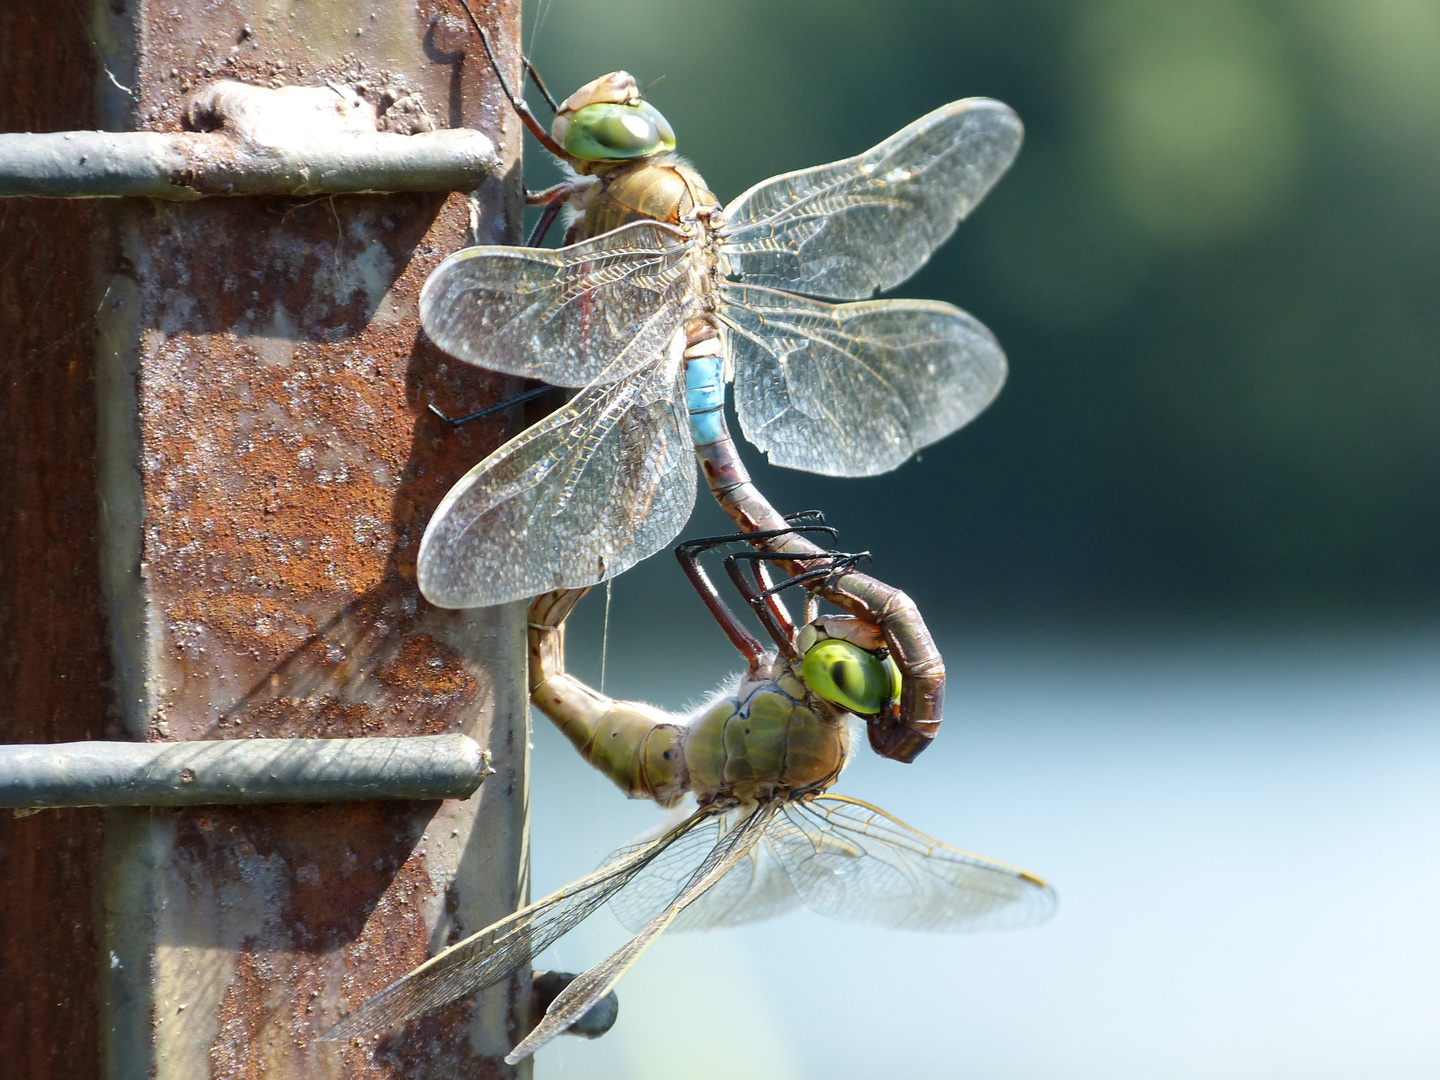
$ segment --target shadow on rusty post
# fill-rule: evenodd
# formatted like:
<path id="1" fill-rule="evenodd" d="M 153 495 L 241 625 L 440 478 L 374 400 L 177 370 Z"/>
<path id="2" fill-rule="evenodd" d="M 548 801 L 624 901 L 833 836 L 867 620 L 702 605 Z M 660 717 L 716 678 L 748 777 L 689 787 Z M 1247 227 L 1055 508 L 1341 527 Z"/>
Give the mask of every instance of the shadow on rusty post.
<path id="1" fill-rule="evenodd" d="M 207 298 L 207 310 L 148 310 L 149 326 L 163 334 L 160 364 L 144 373 L 153 468 L 187 504 L 191 536 L 167 536 L 149 546 L 149 563 L 171 594 L 163 598 L 181 676 L 171 703 L 175 717 L 209 715 L 208 723 L 168 726 L 164 706 L 150 723 L 162 739 L 326 738 L 465 732 L 486 745 L 490 724 L 514 725 L 524 743 L 523 616 L 442 611 L 424 602 L 415 586 L 415 552 L 428 517 L 449 486 L 525 418 L 506 416 L 454 432 L 425 408 L 430 401 L 489 403 L 517 383 L 449 360 L 420 337 L 414 304 L 427 271 L 465 238 L 434 226 L 443 196 L 400 195 L 269 201 L 275 229 L 244 229 L 244 244 L 196 243 L 197 236 L 232 237 L 241 232 L 232 207 L 218 200 L 189 205 L 183 223 L 168 206 L 149 206 L 137 226 L 162 248 L 147 272 L 175 280 L 158 295 Z M 273 955 L 346 953 L 345 995 L 352 1007 L 439 948 L 472 932 L 513 906 L 518 883 L 474 886 L 495 879 L 496 840 L 483 828 L 462 831 L 439 802 L 226 808 L 174 813 L 177 896 L 207 897 L 221 884 L 234 894 L 224 926 L 202 919 L 166 919 L 165 944 L 234 950 L 238 982 L 257 992 L 227 996 L 212 1057 L 246 1059 L 268 1021 L 230 1002 L 263 998 L 260 987 L 287 980 L 297 1010 L 334 995 L 319 964 L 278 971 Z M 467 1000 L 423 1020 L 400 1036 L 343 1048 L 346 1061 L 411 1071 L 435 1065 L 435 1046 L 460 1044 L 477 1002 Z M 510 765 L 484 784 L 476 798 L 519 799 L 524 746 L 509 746 Z M 519 657 L 518 701 L 505 701 L 487 660 L 509 651 Z M 437 857 L 456 866 L 451 885 L 437 898 L 431 861 Z M 295 1024 L 296 1035 L 322 1030 L 337 1017 L 317 1014 Z M 211 482 L 207 458 L 231 458 L 224 486 Z M 443 913 L 435 932 L 425 924 L 437 901 Z M 203 418 L 228 416 L 224 429 Z M 232 355 L 218 368 L 217 347 Z"/>

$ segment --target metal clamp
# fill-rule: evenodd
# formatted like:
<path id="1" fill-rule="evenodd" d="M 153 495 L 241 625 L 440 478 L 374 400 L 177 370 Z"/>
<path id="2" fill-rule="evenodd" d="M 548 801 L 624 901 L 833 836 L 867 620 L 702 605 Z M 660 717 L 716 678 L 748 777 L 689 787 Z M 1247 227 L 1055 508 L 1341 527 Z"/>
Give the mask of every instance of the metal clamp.
<path id="1" fill-rule="evenodd" d="M 0 196 L 83 198 L 140 196 L 182 201 L 217 195 L 309 196 L 321 194 L 472 190 L 501 167 L 494 143 L 481 132 L 467 129 L 426 130 L 430 123 L 422 108 L 381 112 L 354 89 L 345 86 L 264 88 L 226 80 L 201 89 L 190 102 L 189 119 L 196 131 L 179 133 L 86 131 L 37 134 L 0 134 Z M 399 112 L 411 133 L 380 129 L 392 113 Z"/>
<path id="2" fill-rule="evenodd" d="M 92 806 L 181 806 L 205 804 L 280 803 L 467 798 L 492 771 L 488 756 L 473 739 L 460 734 L 401 738 L 309 739 L 250 739 L 170 743 L 86 742 L 59 744 L 16 744 L 0 746 L 0 807 L 28 809 Z"/>

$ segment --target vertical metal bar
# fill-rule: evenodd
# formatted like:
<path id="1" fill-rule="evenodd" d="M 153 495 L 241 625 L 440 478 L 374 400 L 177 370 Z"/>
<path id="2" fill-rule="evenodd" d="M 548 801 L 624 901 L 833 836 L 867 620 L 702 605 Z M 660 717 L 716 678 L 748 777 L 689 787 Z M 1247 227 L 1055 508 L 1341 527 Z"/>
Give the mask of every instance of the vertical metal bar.
<path id="1" fill-rule="evenodd" d="M 94 372 L 90 242 L 99 215 L 93 204 L 13 200 L 0 205 L 0 727 L 5 741 L 68 741 L 106 737 L 110 661 L 102 621 L 96 537 Z M 8 988 L 0 1015 L 0 1059 L 7 1074 L 47 1080 L 93 1080 L 99 1072 L 98 950 L 94 913 L 102 836 L 100 810 L 0 819 L 0 984 Z M 17 92 L 0 94 L 0 126 L 14 131 L 97 127 L 93 88 L 97 74 L 83 7 L 14 0 L 0 5 L 0 84 Z"/>
<path id="2" fill-rule="evenodd" d="M 465 36 L 429 22 L 432 5 L 166 0 L 70 6 L 11 0 L 0 15 L 8 82 L 54 106 L 0 113 L 6 127 L 178 130 L 189 90 L 212 79 L 346 85 L 370 95 L 408 94 L 442 126 L 473 126 L 492 136 L 511 168 L 467 199 L 424 195 L 61 204 L 14 200 L 1 209 L 0 290 L 6 357 L 6 530 L 0 625 L 17 716 L 113 715 L 116 731 L 0 730 L 0 741 L 127 737 L 148 740 L 468 733 L 490 752 L 496 773 L 466 802 L 82 811 L 5 821 L 5 974 L 18 1008 L 3 1020 L 29 1077 L 515 1075 L 499 1058 L 523 1032 L 530 991 L 524 979 L 421 1021 L 410 1036 L 344 1046 L 311 1042 L 330 1022 L 448 940 L 511 910 L 524 892 L 526 757 L 522 607 L 444 613 L 426 605 L 414 588 L 413 555 L 426 518 L 449 484 L 499 440 L 500 427 L 452 434 L 424 406 L 488 401 L 504 387 L 446 361 L 419 337 L 413 310 L 426 273 L 474 228 L 482 240 L 516 239 L 519 130 L 499 108 L 485 65 L 464 62 Z M 490 6 L 499 41 L 518 40 L 518 2 Z M 62 64 L 27 60 L 63 27 Z M 42 947 L 12 949 L 15 915 Z M 60 844 L 69 861 L 57 867 L 42 843 Z"/>

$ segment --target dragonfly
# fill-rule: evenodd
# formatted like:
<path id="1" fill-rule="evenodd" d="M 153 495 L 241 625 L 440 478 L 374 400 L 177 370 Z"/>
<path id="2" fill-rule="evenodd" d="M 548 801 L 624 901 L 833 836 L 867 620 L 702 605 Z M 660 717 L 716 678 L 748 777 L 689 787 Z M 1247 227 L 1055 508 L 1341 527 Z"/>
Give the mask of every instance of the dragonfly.
<path id="1" fill-rule="evenodd" d="M 1056 894 L 1042 879 L 1016 867 L 963 851 L 921 833 L 868 802 L 830 791 L 851 752 L 854 719 L 876 712 L 898 691 L 899 671 L 886 654 L 878 627 L 850 615 L 820 615 L 813 593 L 807 599 L 803 624 L 794 622 L 764 566 L 773 553 L 751 550 L 726 557 L 725 568 L 774 644 L 765 649 L 723 600 L 699 564 L 699 554 L 717 545 L 758 539 L 740 534 L 686 543 L 676 549 L 687 574 L 746 661 L 746 669 L 707 703 L 685 716 L 603 695 L 565 671 L 563 623 L 587 589 L 558 590 L 531 601 L 528 634 L 531 700 L 584 756 L 628 795 L 671 807 L 692 796 L 696 806 L 614 852 L 598 870 L 451 946 L 372 998 L 321 1036 L 327 1040 L 346 1039 L 391 1026 L 506 979 L 607 903 L 635 937 L 569 983 L 505 1060 L 513 1065 L 571 1026 L 608 993 L 663 931 L 734 926 L 802 907 L 848 922 L 924 931 L 973 931 L 1034 925 L 1050 917 Z M 840 570 L 856 558 L 832 553 L 825 558 Z"/>
<path id="2" fill-rule="evenodd" d="M 776 464 L 828 475 L 881 474 L 968 422 L 992 401 L 1006 378 L 1006 357 L 981 322 L 948 303 L 866 297 L 901 283 L 921 267 L 1008 168 L 1023 136 L 1017 115 L 998 101 L 974 97 L 944 105 L 858 156 L 764 180 L 722 208 L 697 172 L 674 155 L 674 131 L 625 71 L 594 79 L 559 105 L 548 133 L 504 78 L 484 28 L 470 16 L 502 89 L 524 124 L 570 173 L 570 180 L 528 198 L 545 208 L 533 244 L 564 207 L 576 214 L 562 248 L 475 246 L 450 255 L 428 278 L 419 301 L 422 326 L 439 348 L 464 362 L 577 390 L 568 404 L 499 447 L 457 482 L 436 508 L 419 545 L 416 576 L 425 598 L 442 607 L 486 606 L 599 583 L 672 543 L 687 522 L 696 496 L 694 456 L 714 496 L 741 530 L 776 537 L 771 546 L 814 556 L 813 544 L 784 530 L 784 519 L 753 485 L 727 427 L 723 408 L 730 381 L 742 430 Z M 909 762 L 933 739 L 940 721 L 945 668 L 918 610 L 907 595 L 856 572 L 847 578 L 824 574 L 825 599 L 879 625 L 902 672 L 903 694 L 893 714 L 870 726 L 871 745 L 884 756 Z"/>

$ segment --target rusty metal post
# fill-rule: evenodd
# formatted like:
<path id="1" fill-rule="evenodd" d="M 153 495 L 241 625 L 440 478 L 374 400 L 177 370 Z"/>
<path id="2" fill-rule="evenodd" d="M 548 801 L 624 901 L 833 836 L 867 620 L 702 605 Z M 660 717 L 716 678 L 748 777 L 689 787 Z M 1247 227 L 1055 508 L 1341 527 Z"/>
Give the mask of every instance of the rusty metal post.
<path id="1" fill-rule="evenodd" d="M 430 268 L 469 238 L 513 241 L 519 212 L 518 130 L 447 2 L 112 0 L 79 5 L 10 0 L 0 5 L 0 130 L 179 131 L 194 89 L 224 78 L 260 85 L 339 85 L 383 108 L 406 101 L 394 123 L 477 128 L 495 141 L 504 167 L 475 198 L 419 194 L 76 203 L 6 200 L 0 218 L 0 742 L 348 737 L 467 733 L 489 752 L 495 772 L 468 801 L 50 811 L 0 822 L 1 1048 L 7 1074 L 30 1078 L 511 1076 L 501 1056 L 526 1030 L 528 979 L 434 1014 L 399 1035 L 345 1045 L 313 1043 L 315 1034 L 441 945 L 513 909 L 525 892 L 526 753 L 522 606 L 452 613 L 429 608 L 414 588 L 414 552 L 428 514 L 451 483 L 505 435 L 499 425 L 454 434 L 424 411 L 428 401 L 459 410 L 509 390 L 500 380 L 448 363 L 419 336 L 414 302 Z M 517 77 L 518 1 L 500 0 L 483 12 Z"/>

